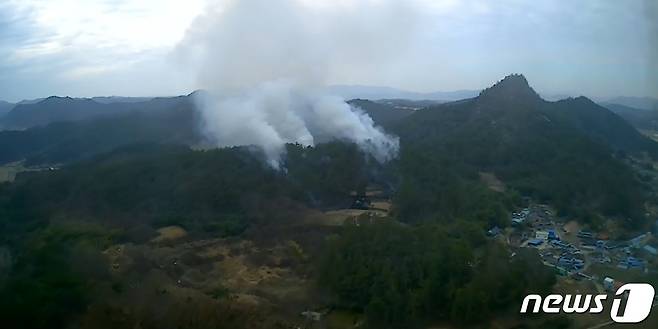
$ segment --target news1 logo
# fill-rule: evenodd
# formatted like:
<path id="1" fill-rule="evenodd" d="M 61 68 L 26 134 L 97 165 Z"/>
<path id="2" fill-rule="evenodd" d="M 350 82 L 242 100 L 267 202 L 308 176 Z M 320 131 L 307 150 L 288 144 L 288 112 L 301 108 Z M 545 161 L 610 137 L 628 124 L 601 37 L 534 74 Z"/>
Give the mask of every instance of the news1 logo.
<path id="1" fill-rule="evenodd" d="M 610 312 L 610 316 L 613 321 L 617 323 L 639 323 L 648 317 L 653 306 L 655 292 L 652 285 L 644 283 L 630 283 L 622 286 L 616 291 Z M 524 298 L 521 308 L 520 313 L 527 313 L 530 303 L 534 300 L 534 304 L 531 313 L 539 313 L 540 309 L 545 313 L 600 313 L 604 311 L 604 307 L 603 303 L 608 296 L 604 294 L 594 295 L 567 295 L 551 294 L 542 299 L 541 295 L 535 295 L 531 294 Z"/>

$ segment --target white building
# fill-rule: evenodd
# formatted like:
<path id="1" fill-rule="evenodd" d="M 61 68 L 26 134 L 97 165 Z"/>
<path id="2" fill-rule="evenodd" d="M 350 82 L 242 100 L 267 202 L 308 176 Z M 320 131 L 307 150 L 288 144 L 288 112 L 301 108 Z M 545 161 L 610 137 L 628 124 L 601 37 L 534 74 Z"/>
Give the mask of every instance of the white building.
<path id="1" fill-rule="evenodd" d="M 536 231 L 535 236 L 536 239 L 547 240 L 548 240 L 549 234 L 547 231 Z"/>
<path id="2" fill-rule="evenodd" d="M 614 279 L 613 279 L 609 277 L 605 277 L 603 281 L 603 286 L 605 290 L 610 291 L 614 290 Z"/>

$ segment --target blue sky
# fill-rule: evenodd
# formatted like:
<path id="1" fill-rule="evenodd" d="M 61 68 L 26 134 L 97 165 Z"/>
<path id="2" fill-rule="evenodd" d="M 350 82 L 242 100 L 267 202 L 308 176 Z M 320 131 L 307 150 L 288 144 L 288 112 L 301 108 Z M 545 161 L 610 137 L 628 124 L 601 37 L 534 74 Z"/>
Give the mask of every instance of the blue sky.
<path id="1" fill-rule="evenodd" d="M 394 23 L 413 25 L 414 43 L 390 65 L 380 64 L 370 69 L 356 70 L 350 65 L 334 68 L 328 83 L 382 85 L 417 91 L 475 89 L 484 88 L 509 73 L 523 73 L 540 93 L 580 95 L 601 98 L 621 95 L 658 97 L 658 7 L 653 0 L 598 1 L 586 0 L 525 1 L 515 0 L 488 1 L 478 0 L 411 0 L 414 9 L 413 22 L 400 20 Z M 196 72 L 180 59 L 181 41 L 185 39 L 189 29 L 209 7 L 220 7 L 229 0 L 90 0 L 82 1 L 60 0 L 0 0 L 0 99 L 12 101 L 55 95 L 84 97 L 102 95 L 146 96 L 184 94 L 201 87 Z M 353 2 L 366 2 L 371 6 L 389 5 L 391 0 L 299 0 L 305 5 L 329 11 L 337 3 L 348 6 Z"/>

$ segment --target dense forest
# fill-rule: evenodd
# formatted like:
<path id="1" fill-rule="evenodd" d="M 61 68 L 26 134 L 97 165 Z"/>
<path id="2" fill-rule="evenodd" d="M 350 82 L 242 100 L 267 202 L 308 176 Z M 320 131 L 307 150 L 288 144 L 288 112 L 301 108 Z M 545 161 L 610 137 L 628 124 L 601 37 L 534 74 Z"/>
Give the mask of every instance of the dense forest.
<path id="1" fill-rule="evenodd" d="M 505 311 L 529 291 L 547 293 L 555 281 L 554 273 L 542 264 L 536 253 L 527 250 L 510 258 L 509 252 L 497 243 L 487 243 L 481 228 L 469 221 L 460 221 L 450 225 L 423 225 L 411 227 L 391 222 L 346 228 L 342 235 L 331 240 L 322 266 L 320 282 L 332 290 L 338 307 L 358 310 L 366 314 L 368 328 L 413 328 L 440 320 L 450 320 L 456 323 L 467 324 L 479 323 L 490 318 L 497 311 Z"/>
<path id="2" fill-rule="evenodd" d="M 195 145 L 202 142 L 201 134 L 197 130 L 198 120 L 190 95 L 181 97 L 157 99 L 137 104 L 119 104 L 119 109 L 105 104 L 97 104 L 110 107 L 105 115 L 93 115 L 77 121 L 59 121 L 43 126 L 37 126 L 22 130 L 0 130 L 0 164 L 24 160 L 29 165 L 41 165 L 64 164 L 90 158 L 95 155 L 132 144 L 147 143 L 158 143 Z M 38 112 L 47 112 L 50 107 L 40 108 Z"/>
<path id="3" fill-rule="evenodd" d="M 3 282 L 4 305 L 0 314 L 4 320 L 24 328 L 63 327 L 93 299 L 93 286 L 109 279 L 103 268 L 102 250 L 117 242 L 143 243 L 154 237 L 154 228 L 170 225 L 182 226 L 197 238 L 240 235 L 250 226 L 276 214 L 259 212 L 263 203 L 284 199 L 295 200 L 313 207 L 343 207 L 350 202 L 350 192 L 362 189 L 371 174 L 386 170 L 370 160 L 352 144 L 334 142 L 313 148 L 288 145 L 287 172 L 277 171 L 264 164 L 258 152 L 243 147 L 206 151 L 193 151 L 184 147 L 145 145 L 123 148 L 59 170 L 23 174 L 12 184 L 5 184 L 0 191 L 2 245 L 10 250 L 14 262 Z M 443 171 L 438 171 L 445 183 L 429 185 L 442 187 L 432 195 L 439 201 L 414 210 L 399 208 L 400 218 L 432 218 L 441 221 L 409 226 L 392 221 L 360 227 L 348 227 L 338 236 L 329 240 L 318 268 L 320 284 L 336 297 L 336 306 L 365 312 L 372 328 L 394 327 L 401 328 L 441 319 L 468 323 L 486 320 L 492 312 L 506 307 L 524 291 L 549 288 L 553 279 L 552 272 L 541 267 L 535 254 L 518 255 L 513 262 L 507 263 L 508 251 L 484 240 L 483 229 L 491 224 L 506 225 L 506 209 L 512 206 L 512 199 L 497 195 L 473 182 Z M 405 182 L 399 195 L 401 205 L 413 208 L 414 196 Z M 486 287 L 488 280 L 477 275 L 494 269 L 501 279 L 499 286 Z M 474 306 L 472 297 L 485 291 L 500 299 L 490 302 L 481 300 Z"/>
<path id="4" fill-rule="evenodd" d="M 599 214 L 622 217 L 629 226 L 643 226 L 643 205 L 647 195 L 635 174 L 620 158 L 629 153 L 645 152 L 655 155 L 657 144 L 642 136 L 620 118 L 589 101 L 577 99 L 552 103 L 541 100 L 522 77 L 511 77 L 484 91 L 480 97 L 428 108 L 392 125 L 389 129 L 401 136 L 403 153 L 400 167 L 405 168 L 404 162 L 416 162 L 434 171 L 458 171 L 460 177 L 476 177 L 478 171 L 493 172 L 520 194 L 549 202 L 557 207 L 561 214 L 573 215 L 585 221 L 591 221 Z M 423 173 L 420 167 L 408 171 L 412 175 Z M 615 140 L 615 143 L 604 141 L 602 135 Z M 411 160 L 414 156 L 423 157 L 423 160 Z M 417 181 L 429 181 L 426 176 Z M 582 119 L 588 116 L 598 119 Z"/>
<path id="5" fill-rule="evenodd" d="M 295 160 L 286 173 L 275 170 L 265 164 L 260 153 L 243 147 L 206 151 L 193 151 L 185 147 L 154 145 L 138 145 L 116 150 L 54 172 L 47 171 L 20 175 L 13 184 L 4 184 L 0 188 L 0 244 L 9 249 L 15 263 L 2 280 L 3 305 L 0 317 L 17 327 L 40 328 L 47 324 L 52 328 L 64 327 L 69 316 L 83 310 L 90 293 L 89 280 L 101 280 L 104 276 L 88 278 L 86 273 L 75 266 L 82 256 L 93 262 L 103 262 L 99 251 L 116 242 L 144 243 L 155 236 L 155 228 L 170 225 L 179 225 L 198 238 L 237 235 L 272 213 L 260 213 L 262 203 L 286 199 L 324 204 L 328 206 L 350 202 L 349 193 L 363 185 L 363 173 L 359 169 L 365 160 L 354 144 L 328 143 L 315 148 L 288 145 L 289 161 Z"/>

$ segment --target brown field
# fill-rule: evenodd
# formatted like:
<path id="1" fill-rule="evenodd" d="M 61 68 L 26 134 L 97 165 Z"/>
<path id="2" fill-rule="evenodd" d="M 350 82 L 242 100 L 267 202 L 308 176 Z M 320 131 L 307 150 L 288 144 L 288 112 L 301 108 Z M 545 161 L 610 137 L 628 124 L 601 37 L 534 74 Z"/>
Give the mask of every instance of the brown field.
<path id="1" fill-rule="evenodd" d="M 336 231 L 337 227 L 366 213 L 377 213 L 363 210 L 344 209 L 324 212 L 298 207 L 292 207 L 283 220 L 266 223 L 246 232 L 240 238 L 198 238 L 180 227 L 174 226 L 159 228 L 157 238 L 143 244 L 120 244 L 109 247 L 104 253 L 108 260 L 113 281 L 122 288 L 119 296 L 108 288 L 107 293 L 113 296 L 102 300 L 112 300 L 114 310 L 102 309 L 109 306 L 93 306 L 88 315 L 90 323 L 94 323 L 107 314 L 118 312 L 127 319 L 148 317 L 143 312 L 157 314 L 169 311 L 173 321 L 182 321 L 181 318 L 194 317 L 188 312 L 202 312 L 211 314 L 227 306 L 234 310 L 252 310 L 247 313 L 259 320 L 257 328 L 267 328 L 282 324 L 284 328 L 295 327 L 314 328 L 318 326 L 329 328 L 353 328 L 355 322 L 360 322 L 359 315 L 339 313 L 328 315 L 325 308 L 327 298 L 310 279 L 314 261 L 317 257 L 325 238 Z M 303 311 L 318 311 L 327 316 L 317 323 L 300 315 Z M 202 305 L 201 310 L 192 311 L 190 305 Z"/>
<path id="2" fill-rule="evenodd" d="M 156 243 L 168 242 L 172 242 L 186 237 L 188 234 L 184 229 L 178 226 L 167 226 L 169 227 L 164 227 L 157 230 L 158 236 L 151 240 L 151 242 Z"/>
<path id="3" fill-rule="evenodd" d="M 480 177 L 480 180 L 489 188 L 494 191 L 499 192 L 503 192 L 507 189 L 506 188 L 505 184 L 500 180 L 492 173 L 482 172 L 479 173 Z"/>

